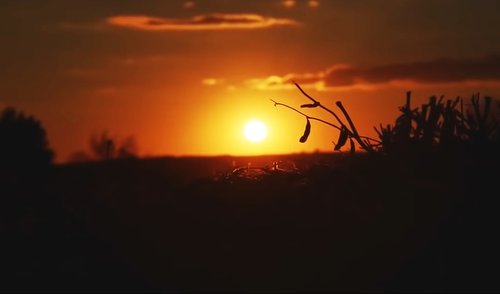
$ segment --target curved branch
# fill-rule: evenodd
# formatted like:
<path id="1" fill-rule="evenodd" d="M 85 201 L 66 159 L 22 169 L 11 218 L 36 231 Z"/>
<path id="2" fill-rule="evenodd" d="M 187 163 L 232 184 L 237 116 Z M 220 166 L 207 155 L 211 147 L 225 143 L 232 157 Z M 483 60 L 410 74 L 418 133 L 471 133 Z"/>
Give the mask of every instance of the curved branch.
<path id="1" fill-rule="evenodd" d="M 362 148 L 368 151 L 371 151 L 371 148 L 369 144 L 365 144 L 361 139 L 361 137 L 358 132 L 355 126 L 348 113 L 345 109 L 340 101 L 337 101 L 336 104 L 342 112 L 344 116 L 347 120 L 351 128 L 351 130 L 353 134 L 354 139 L 359 143 Z"/>
<path id="2" fill-rule="evenodd" d="M 294 81 L 295 86 L 299 89 L 301 93 L 312 101 L 316 104 L 321 108 L 329 113 L 334 116 L 337 121 L 338 121 L 340 125 L 346 127 L 345 125 L 336 114 L 336 113 L 320 104 L 320 102 L 314 99 L 301 88 L 300 85 L 295 82 Z"/>
<path id="3" fill-rule="evenodd" d="M 274 106 L 282 106 L 292 110 L 300 114 L 306 118 L 308 119 L 317 121 L 322 123 L 333 127 L 339 130 L 340 131 L 341 129 L 342 128 L 329 122 L 321 119 L 320 118 L 312 117 L 300 111 L 295 108 L 285 104 L 278 102 L 277 102 L 272 99 L 270 99 L 274 104 Z"/>

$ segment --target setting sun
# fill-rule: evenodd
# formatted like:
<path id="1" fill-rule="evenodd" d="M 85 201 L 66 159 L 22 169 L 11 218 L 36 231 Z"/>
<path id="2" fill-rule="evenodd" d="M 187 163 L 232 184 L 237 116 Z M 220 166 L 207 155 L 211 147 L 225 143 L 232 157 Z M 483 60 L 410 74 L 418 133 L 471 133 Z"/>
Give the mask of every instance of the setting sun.
<path id="1" fill-rule="evenodd" d="M 265 124 L 261 121 L 257 120 L 252 120 L 248 122 L 247 122 L 244 128 L 244 135 L 247 140 L 253 143 L 258 143 L 262 141 L 266 138 L 267 134 L 267 128 Z"/>
<path id="2" fill-rule="evenodd" d="M 500 243 L 493 233 L 500 225 L 498 188 L 500 149 L 500 0 L 356 0 L 172 0 L 168 1 L 90 0 L 0 0 L 0 233 L 4 240 L 0 248 L 0 292 L 63 290 L 70 293 L 88 290 L 150 292 L 220 292 L 230 289 L 240 292 L 275 292 L 285 289 L 291 292 L 385 292 L 453 290 L 500 291 Z"/>

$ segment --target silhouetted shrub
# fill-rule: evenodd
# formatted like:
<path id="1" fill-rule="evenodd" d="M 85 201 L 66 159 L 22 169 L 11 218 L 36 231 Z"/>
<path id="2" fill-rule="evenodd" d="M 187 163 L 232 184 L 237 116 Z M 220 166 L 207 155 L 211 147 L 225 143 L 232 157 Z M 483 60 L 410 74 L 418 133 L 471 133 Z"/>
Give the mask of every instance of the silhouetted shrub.
<path id="1" fill-rule="evenodd" d="M 380 140 L 373 139 L 359 134 L 352 120 L 340 101 L 335 102 L 347 123 L 337 114 L 306 93 L 296 82 L 296 86 L 312 103 L 300 105 L 301 108 L 319 108 L 329 113 L 335 119 L 333 123 L 307 114 L 291 106 L 271 100 L 275 106 L 281 106 L 292 110 L 305 117 L 306 121 L 305 130 L 299 141 L 305 144 L 311 132 L 311 121 L 317 121 L 330 126 L 338 130 L 340 134 L 333 149 L 338 152 L 349 140 L 351 153 L 355 152 L 355 143 L 365 151 L 369 153 L 379 152 L 393 154 L 416 155 L 420 157 L 425 154 L 439 152 L 444 153 L 448 152 L 455 153 L 464 151 L 469 154 L 493 155 L 498 156 L 498 151 L 500 147 L 500 102 L 486 96 L 481 100 L 479 94 L 473 95 L 469 103 L 458 96 L 455 100 L 444 100 L 443 96 L 439 98 L 433 96 L 419 108 L 411 108 L 411 92 L 407 92 L 406 104 L 399 108 L 402 113 L 396 120 L 394 124 L 375 128 Z"/>
<path id="2" fill-rule="evenodd" d="M 94 134 L 90 139 L 90 147 L 93 154 L 98 160 L 107 160 L 111 159 L 115 157 L 116 149 L 115 143 L 113 139 L 109 136 L 107 132 L 103 132 L 99 135 Z"/>
<path id="3" fill-rule="evenodd" d="M 43 168 L 50 166 L 54 155 L 48 144 L 45 131 L 40 122 L 32 116 L 26 116 L 21 112 L 16 111 L 14 108 L 5 108 L 0 115 L 0 170 L 8 171 L 17 170 L 31 170 Z"/>
<path id="4" fill-rule="evenodd" d="M 406 105 L 400 107 L 401 114 L 396 120 L 394 125 L 380 126 L 380 129 L 375 128 L 382 142 L 382 151 L 389 153 L 407 153 L 460 150 L 479 152 L 492 151 L 498 148 L 500 135 L 500 118 L 498 114 L 498 109 L 494 108 L 498 103 L 492 107 L 492 98 L 486 96 L 481 100 L 478 94 L 472 96 L 469 104 L 464 105 L 464 100 L 458 96 L 455 100 L 444 101 L 442 97 L 438 98 L 434 96 L 429 98 L 429 102 L 413 109 L 411 107 L 411 92 L 407 92 Z"/>
<path id="5" fill-rule="evenodd" d="M 118 155 L 117 153 L 118 158 L 135 158 L 137 155 L 138 149 L 136 141 L 134 137 L 130 135 L 130 137 L 125 138 L 121 143 L 118 149 Z"/>
<path id="6" fill-rule="evenodd" d="M 90 140 L 90 145 L 91 151 L 95 159 L 100 160 L 122 159 L 127 158 L 132 158 L 136 157 L 137 151 L 137 145 L 135 140 L 133 136 L 128 137 L 121 142 L 121 144 L 117 143 L 118 140 L 112 137 L 106 132 L 103 132 L 99 135 L 94 134 Z"/>

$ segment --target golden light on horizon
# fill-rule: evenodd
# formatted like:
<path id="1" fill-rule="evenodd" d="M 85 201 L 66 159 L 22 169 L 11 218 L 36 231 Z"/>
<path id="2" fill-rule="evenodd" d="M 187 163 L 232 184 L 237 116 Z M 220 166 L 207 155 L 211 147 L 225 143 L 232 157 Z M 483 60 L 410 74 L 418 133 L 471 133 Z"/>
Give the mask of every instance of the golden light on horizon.
<path id="1" fill-rule="evenodd" d="M 248 121 L 245 125 L 244 130 L 244 135 L 247 140 L 252 143 L 259 143 L 263 141 L 267 136 L 267 128 L 265 124 L 261 121 L 256 119 Z"/>

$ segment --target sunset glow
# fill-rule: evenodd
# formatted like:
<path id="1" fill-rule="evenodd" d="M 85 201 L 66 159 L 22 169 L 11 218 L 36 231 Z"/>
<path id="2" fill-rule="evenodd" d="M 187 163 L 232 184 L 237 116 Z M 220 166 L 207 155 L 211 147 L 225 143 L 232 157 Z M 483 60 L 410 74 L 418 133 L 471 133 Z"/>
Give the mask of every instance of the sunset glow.
<path id="1" fill-rule="evenodd" d="M 292 83 L 297 82 L 312 96 L 334 110 L 336 101 L 342 101 L 361 134 L 376 138 L 373 127 L 391 122 L 398 116 L 407 91 L 412 90 L 415 106 L 432 95 L 467 98 L 476 92 L 496 98 L 500 97 L 500 49 L 498 5 L 495 1 L 440 1 L 392 0 L 330 1 L 321 0 L 233 1 L 170 1 L 148 2 L 125 0 L 119 7 L 112 1 L 103 0 L 102 6 L 83 0 L 68 1 L 0 1 L 0 22 L 4 38 L 0 49 L 0 107 L 13 106 L 42 120 L 57 162 L 67 162 L 74 152 L 89 151 L 89 137 L 103 130 L 118 138 L 135 137 L 140 156 L 237 155 L 331 151 L 337 132 L 320 124 L 312 124 L 312 134 L 305 145 L 298 141 L 303 132 L 304 119 L 296 113 L 274 107 L 271 99 L 296 107 L 309 102 Z M 253 117 L 259 117 L 268 127 L 268 137 L 258 144 L 250 144 L 242 135 L 243 126 Z M 316 109 L 301 109 L 309 114 L 331 121 L 336 119 Z"/>
<path id="2" fill-rule="evenodd" d="M 500 291 L 499 246 L 495 232 L 500 226 L 498 187 L 500 152 L 500 0 L 21 0 L 0 0 L 0 229 L 4 242 L 0 255 L 3 270 L 0 291 L 62 291 L 75 294 L 84 290 L 175 293 L 270 292 L 316 293 L 476 290 Z"/>

